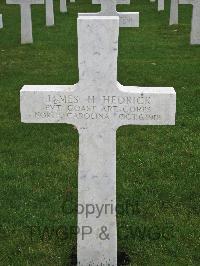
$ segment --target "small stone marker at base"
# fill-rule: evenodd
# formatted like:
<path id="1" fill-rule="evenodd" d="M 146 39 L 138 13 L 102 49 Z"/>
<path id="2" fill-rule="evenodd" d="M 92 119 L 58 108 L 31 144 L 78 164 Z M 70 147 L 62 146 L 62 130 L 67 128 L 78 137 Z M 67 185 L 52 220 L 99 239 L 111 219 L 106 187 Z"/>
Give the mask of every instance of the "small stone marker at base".
<path id="1" fill-rule="evenodd" d="M 200 0 L 179 0 L 179 4 L 192 4 L 193 6 L 192 22 L 192 26 L 190 42 L 192 45 L 196 45 L 200 44 Z"/>
<path id="2" fill-rule="evenodd" d="M 94 265 L 117 266 L 117 228 L 115 211 L 102 212 L 99 218 L 97 209 L 109 205 L 116 206 L 116 132 L 118 128 L 124 125 L 175 125 L 176 94 L 173 88 L 155 88 L 124 86 L 117 81 L 117 68 L 119 25 L 119 16 L 78 16 L 78 42 L 79 82 L 74 85 L 52 85 L 24 86 L 20 93 L 21 120 L 25 123 L 65 123 L 74 125 L 79 133 L 79 159 L 78 182 L 78 205 L 85 207 L 89 205 L 95 209 L 89 216 L 84 212 L 78 215 L 78 222 L 77 265 L 85 266 Z"/>
<path id="3" fill-rule="evenodd" d="M 60 12 L 62 13 L 66 13 L 67 11 L 67 5 L 66 0 L 60 0 Z"/>
<path id="4" fill-rule="evenodd" d="M 170 20 L 169 24 L 172 25 L 177 25 L 178 23 L 178 12 L 179 0 L 171 0 L 170 11 Z"/>
<path id="5" fill-rule="evenodd" d="M 130 4 L 130 0 L 93 0 L 92 3 L 95 4 L 101 4 L 101 11 L 98 13 L 79 13 L 80 16 L 119 16 L 120 20 L 119 21 L 120 24 L 118 25 L 121 27 L 139 27 L 139 12 L 117 12 L 116 7 L 119 4 Z"/>
<path id="6" fill-rule="evenodd" d="M 0 29 L 4 28 L 3 27 L 3 18 L 1 13 L 0 15 Z"/>
<path id="7" fill-rule="evenodd" d="M 165 4 L 164 0 L 158 0 L 158 11 L 164 11 Z"/>
<path id="8" fill-rule="evenodd" d="M 46 10 L 46 26 L 54 26 L 54 7 L 53 0 L 45 0 Z"/>
<path id="9" fill-rule="evenodd" d="M 16 4 L 20 5 L 21 15 L 21 43 L 24 44 L 33 43 L 32 30 L 32 26 L 31 9 L 31 5 L 36 4 L 44 4 L 44 0 L 6 0 L 6 4 Z"/>

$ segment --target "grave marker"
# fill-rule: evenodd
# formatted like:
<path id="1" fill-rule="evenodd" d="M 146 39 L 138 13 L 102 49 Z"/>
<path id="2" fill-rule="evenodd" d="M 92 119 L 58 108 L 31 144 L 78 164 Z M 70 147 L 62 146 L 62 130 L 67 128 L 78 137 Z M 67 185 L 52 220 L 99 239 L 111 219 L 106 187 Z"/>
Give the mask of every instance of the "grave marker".
<path id="1" fill-rule="evenodd" d="M 62 13 L 66 13 L 67 11 L 67 5 L 66 0 L 60 0 L 60 12 Z"/>
<path id="2" fill-rule="evenodd" d="M 101 4 L 101 11 L 98 13 L 81 13 L 78 15 L 83 16 L 119 16 L 120 20 L 120 27 L 139 27 L 139 12 L 117 12 L 116 7 L 119 4 L 130 4 L 130 0 L 93 0 L 92 3 L 95 4 Z"/>
<path id="3" fill-rule="evenodd" d="M 3 27 L 3 18 L 1 13 L 0 15 L 0 29 L 4 28 Z"/>
<path id="4" fill-rule="evenodd" d="M 165 4 L 164 0 L 158 0 L 158 11 L 164 11 L 164 8 Z"/>
<path id="5" fill-rule="evenodd" d="M 170 20 L 169 24 L 172 25 L 177 25 L 178 23 L 178 10 L 179 0 L 171 0 L 170 11 Z"/>
<path id="6" fill-rule="evenodd" d="M 130 0 L 113 0 L 111 1 L 116 2 L 117 6 L 119 4 L 130 4 Z M 102 0 L 92 0 L 92 4 L 101 4 L 102 2 Z"/>
<path id="7" fill-rule="evenodd" d="M 190 42 L 193 46 L 194 45 L 200 44 L 200 0 L 179 0 L 179 4 L 189 4 L 193 5 L 192 23 L 192 27 L 191 34 Z"/>
<path id="8" fill-rule="evenodd" d="M 75 125 L 79 133 L 79 159 L 78 182 L 78 200 L 79 206 L 90 206 L 90 216 L 83 212 L 78 215 L 78 226 L 79 230 L 77 247 L 78 265 L 84 266 L 95 265 L 117 266 L 117 234 L 116 215 L 115 211 L 103 211 L 99 217 L 97 208 L 105 208 L 105 206 L 116 206 L 116 130 L 123 125 L 175 125 L 176 95 L 173 88 L 155 88 L 123 86 L 117 81 L 117 68 L 119 25 L 119 16 L 84 16 L 78 15 L 78 48 L 79 82 L 74 85 L 66 85 L 24 86 L 20 93 L 21 120 L 25 123 L 65 123 Z"/>
<path id="9" fill-rule="evenodd" d="M 32 30 L 32 26 L 31 9 L 31 5 L 36 4 L 44 4 L 44 0 L 6 0 L 6 4 L 16 4 L 20 5 L 21 17 L 21 43 L 24 44 L 33 43 Z"/>
<path id="10" fill-rule="evenodd" d="M 46 8 L 46 26 L 54 26 L 54 7 L 53 0 L 45 0 Z"/>

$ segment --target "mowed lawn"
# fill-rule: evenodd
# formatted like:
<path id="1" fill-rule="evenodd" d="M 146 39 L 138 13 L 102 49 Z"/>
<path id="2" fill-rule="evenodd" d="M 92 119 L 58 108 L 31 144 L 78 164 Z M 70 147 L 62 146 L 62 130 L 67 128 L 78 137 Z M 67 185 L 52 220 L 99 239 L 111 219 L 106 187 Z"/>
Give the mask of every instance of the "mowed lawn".
<path id="1" fill-rule="evenodd" d="M 169 26 L 169 1 L 166 1 L 166 10 L 158 13 L 156 4 L 145 0 L 133 0 L 131 5 L 117 6 L 120 11 L 140 11 L 140 29 L 126 28 L 120 29 L 118 68 L 118 80 L 125 85 L 152 86 L 173 86 L 177 93 L 177 109 L 176 126 L 129 126 L 120 128 L 117 133 L 117 200 L 119 204 L 118 221 L 118 249 L 125 252 L 129 257 L 129 265 L 200 265 L 200 219 L 199 215 L 200 205 L 200 168 L 200 106 L 200 46 L 189 46 L 191 23 L 192 7 L 188 5 L 180 5 L 180 26 Z M 13 265 L 70 265 L 71 254 L 76 246 L 75 226 L 77 221 L 76 209 L 77 199 L 78 141 L 78 134 L 74 126 L 53 124 L 24 124 L 20 122 L 19 93 L 23 84 L 73 84 L 78 81 L 76 20 L 78 12 L 99 11 L 99 6 L 92 5 L 90 0 L 76 0 L 75 4 L 69 4 L 68 14 L 60 14 L 58 1 L 55 1 L 55 27 L 49 28 L 45 26 L 44 5 L 32 6 L 33 31 L 34 41 L 33 45 L 20 45 L 20 24 L 19 5 L 5 5 L 5 1 L 1 1 L 0 8 L 4 21 L 4 29 L 0 30 L 0 198 L 0 266 Z"/>

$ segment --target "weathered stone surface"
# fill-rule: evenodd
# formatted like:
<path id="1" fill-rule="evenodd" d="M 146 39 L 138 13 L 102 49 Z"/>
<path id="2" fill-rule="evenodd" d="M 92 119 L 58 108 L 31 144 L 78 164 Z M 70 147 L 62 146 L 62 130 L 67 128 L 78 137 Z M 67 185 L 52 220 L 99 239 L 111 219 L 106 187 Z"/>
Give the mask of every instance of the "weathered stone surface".
<path id="1" fill-rule="evenodd" d="M 78 261 L 82 266 L 95 265 L 112 265 L 117 266 L 117 236 L 116 215 L 115 211 L 103 212 L 99 215 L 97 207 L 100 208 L 106 204 L 116 207 L 116 130 L 123 125 L 175 125 L 176 97 L 174 88 L 154 88 L 127 86 L 123 86 L 117 82 L 117 67 L 119 24 L 119 17 L 91 16 L 93 17 L 79 16 L 78 21 L 78 44 L 79 66 L 79 81 L 76 85 L 56 86 L 49 85 L 43 86 L 24 86 L 20 92 L 21 114 L 22 123 L 66 123 L 75 125 L 79 133 L 79 154 L 78 189 L 78 203 L 85 208 L 90 205 L 90 216 L 84 212 L 78 215 L 79 232 L 78 237 Z M 110 239 L 104 239 L 104 234 L 100 234 L 105 226 Z"/>
<path id="2" fill-rule="evenodd" d="M 21 11 L 21 43 L 24 44 L 32 43 L 33 42 L 32 31 L 32 26 L 31 9 L 31 5 L 36 4 L 44 4 L 44 0 L 6 0 L 6 3 L 9 4 L 16 4 L 20 5 Z"/>

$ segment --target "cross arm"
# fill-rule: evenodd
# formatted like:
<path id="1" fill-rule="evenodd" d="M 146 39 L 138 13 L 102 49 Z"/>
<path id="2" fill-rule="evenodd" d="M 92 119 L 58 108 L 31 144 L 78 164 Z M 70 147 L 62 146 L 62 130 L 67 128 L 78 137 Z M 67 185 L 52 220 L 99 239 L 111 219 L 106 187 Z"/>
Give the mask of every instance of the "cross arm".
<path id="1" fill-rule="evenodd" d="M 21 4 L 22 2 L 23 1 L 17 0 L 6 0 L 6 4 Z"/>
<path id="2" fill-rule="evenodd" d="M 130 0 L 116 0 L 116 4 L 130 4 Z M 101 4 L 101 1 L 103 0 L 92 0 L 92 4 Z"/>
<path id="3" fill-rule="evenodd" d="M 114 16 L 119 16 L 119 26 L 122 27 L 139 27 L 139 12 L 116 12 L 116 15 Z M 100 13 L 78 13 L 79 17 L 86 16 L 97 16 L 102 14 Z M 102 16 L 105 16 L 103 13 Z"/>
<path id="4" fill-rule="evenodd" d="M 119 16 L 119 26 L 122 27 L 139 27 L 139 12 L 118 12 Z"/>
<path id="5" fill-rule="evenodd" d="M 34 1 L 31 0 L 31 4 L 44 4 L 45 2 L 45 0 L 32 0 Z"/>
<path id="6" fill-rule="evenodd" d="M 31 4 L 29 5 L 36 4 L 44 4 L 44 0 L 6 0 L 6 4 L 21 4 L 19 5 L 24 4 Z"/>
<path id="7" fill-rule="evenodd" d="M 194 0 L 179 0 L 179 4 L 194 4 Z"/>
<path id="8" fill-rule="evenodd" d="M 175 125 L 176 101 L 176 94 L 174 88 L 170 87 L 148 87 L 143 87 L 123 86 L 119 83 L 118 86 L 119 96 L 117 113 L 118 121 L 117 120 L 118 126 L 127 125 Z"/>
<path id="9" fill-rule="evenodd" d="M 176 94 L 173 88 L 154 88 L 121 86 L 123 85 L 117 83 L 117 87 L 110 93 L 104 92 L 100 95 L 92 90 L 80 89 L 78 85 L 66 86 L 47 86 L 24 86 L 20 93 L 20 100 L 21 120 L 25 123 L 65 123 L 72 124 L 78 127 L 87 126 L 88 122 L 93 123 L 101 123 L 109 125 L 115 128 L 125 125 L 175 125 L 176 99 Z"/>
<path id="10" fill-rule="evenodd" d="M 72 123 L 68 115 L 70 112 L 71 105 L 74 105 L 78 100 L 78 96 L 74 95 L 75 91 L 75 86 L 55 85 L 24 85 L 20 92 L 20 103 L 21 121 L 25 123 Z"/>
<path id="11" fill-rule="evenodd" d="M 119 18 L 119 26 L 122 27 L 139 27 L 139 12 L 117 12 L 116 9 L 116 5 L 119 4 L 130 4 L 130 0 L 93 0 L 92 4 L 101 4 L 101 11 L 98 13 L 79 13 L 79 17 L 82 16 L 118 16 Z"/>

